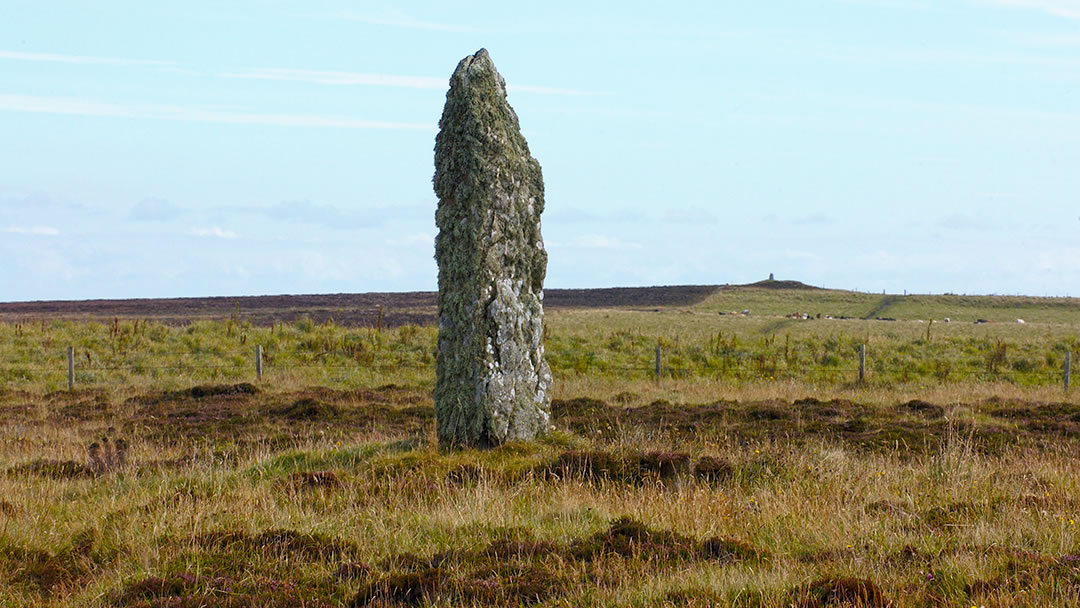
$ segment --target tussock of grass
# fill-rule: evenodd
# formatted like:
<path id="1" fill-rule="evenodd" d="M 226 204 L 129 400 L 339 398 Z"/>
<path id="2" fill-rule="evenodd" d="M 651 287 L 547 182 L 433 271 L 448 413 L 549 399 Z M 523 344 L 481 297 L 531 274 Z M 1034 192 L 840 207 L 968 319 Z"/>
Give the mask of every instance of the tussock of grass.
<path id="1" fill-rule="evenodd" d="M 746 560 L 757 561 L 764 559 L 763 552 L 744 542 L 733 539 L 714 537 L 699 541 L 668 530 L 657 530 L 629 517 L 621 517 L 611 522 L 607 529 L 563 543 L 535 540 L 527 529 L 508 530 L 478 550 L 454 550 L 438 553 L 426 559 L 407 554 L 386 560 L 387 572 L 371 577 L 371 570 L 363 570 L 370 580 L 359 591 L 351 605 L 364 606 L 374 603 L 414 605 L 440 597 L 465 605 L 516 605 L 537 603 L 579 594 L 581 582 L 589 579 L 591 573 L 608 569 L 647 569 L 653 571 L 671 569 L 684 562 L 707 561 L 720 564 Z M 602 575 L 595 580 L 601 585 L 616 586 L 619 578 Z"/>
<path id="2" fill-rule="evenodd" d="M 0 330 L 0 390 L 0 605 L 87 607 L 427 605 L 721 606 L 1080 606 L 1080 467 L 1076 459 L 1080 404 L 1050 379 L 1060 355 L 1075 345 L 1075 328 L 1053 306 L 1019 324 L 934 323 L 929 342 L 925 325 L 913 321 L 797 320 L 768 316 L 768 306 L 791 307 L 792 302 L 767 293 L 750 302 L 724 292 L 680 311 L 556 311 L 550 315 L 548 342 L 557 377 L 551 434 L 541 440 L 485 450 L 438 450 L 430 401 L 435 330 L 421 327 L 381 332 L 307 323 L 261 328 L 201 321 L 187 327 L 53 322 Z M 850 302 L 831 294 L 805 292 L 799 308 L 827 305 L 897 317 L 941 303 L 873 298 Z M 856 385 L 848 368 L 855 344 L 868 340 L 872 354 L 869 383 Z M 61 346 L 73 342 L 80 352 L 75 391 L 67 392 Z M 267 347 L 267 376 L 255 384 L 249 348 L 256 342 Z M 649 376 L 655 344 L 663 346 L 666 372 L 660 383 Z M 156 370 L 162 358 L 185 372 Z M 751 317 L 716 313 L 751 308 Z"/>
<path id="3" fill-rule="evenodd" d="M 0 604 L 16 606 L 121 606 L 520 605 L 524 604 L 673 606 L 720 605 L 771 607 L 809 605 L 1079 605 L 1080 504 L 1074 436 L 1065 432 L 1078 408 L 1065 401 L 1033 402 L 1004 398 L 959 403 L 904 399 L 882 404 L 836 396 L 692 403 L 642 398 L 631 406 L 595 397 L 559 401 L 553 421 L 559 429 L 542 441 L 510 444 L 486 451 L 437 449 L 425 390 L 398 386 L 379 389 L 170 395 L 162 393 L 10 394 L 0 399 L 9 423 L 0 429 L 0 513 Z M 89 446 L 104 439 L 128 441 L 125 466 L 93 471 Z M 900 442 L 874 439 L 900 428 L 912 438 Z"/>

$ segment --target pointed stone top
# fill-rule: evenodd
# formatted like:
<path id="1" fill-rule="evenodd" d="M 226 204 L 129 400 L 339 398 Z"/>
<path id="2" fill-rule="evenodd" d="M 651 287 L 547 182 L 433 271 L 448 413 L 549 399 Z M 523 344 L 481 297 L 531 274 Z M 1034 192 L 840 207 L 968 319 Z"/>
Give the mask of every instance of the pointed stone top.
<path id="1" fill-rule="evenodd" d="M 460 61 L 451 78 L 450 84 L 452 89 L 458 87 L 471 87 L 475 85 L 486 86 L 494 85 L 496 91 L 500 96 L 505 97 L 505 81 L 498 72 L 487 50 L 482 48 L 474 54 L 467 56 Z"/>
<path id="2" fill-rule="evenodd" d="M 494 66 L 489 53 L 485 48 L 481 48 L 474 54 L 463 59 L 463 61 L 473 63 L 484 63 L 489 64 L 493 70 Z"/>
<path id="3" fill-rule="evenodd" d="M 507 175 L 532 170 L 519 167 L 521 163 L 536 164 L 521 133 L 517 116 L 507 99 L 505 83 L 485 49 L 480 50 L 460 60 L 450 79 L 444 110 L 439 122 L 440 130 L 436 138 L 434 187 L 441 200 L 462 199 L 467 167 L 471 168 L 469 175 L 485 175 L 480 167 L 499 166 Z M 539 181 L 539 165 L 535 170 Z"/>

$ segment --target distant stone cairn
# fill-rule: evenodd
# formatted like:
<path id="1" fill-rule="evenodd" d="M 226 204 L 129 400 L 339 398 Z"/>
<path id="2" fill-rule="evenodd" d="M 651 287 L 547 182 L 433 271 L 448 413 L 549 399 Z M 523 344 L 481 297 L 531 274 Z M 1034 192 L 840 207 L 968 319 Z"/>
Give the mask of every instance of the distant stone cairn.
<path id="1" fill-rule="evenodd" d="M 460 61 L 451 78 L 435 147 L 434 189 L 438 197 L 436 255 L 439 271 L 437 381 L 433 395 L 440 445 L 490 447 L 512 440 L 535 438 L 550 426 L 551 371 L 544 358 L 542 292 L 548 259 L 540 232 L 540 216 L 544 206 L 544 190 L 540 164 L 531 156 L 516 115 L 506 99 L 506 86 L 485 49 Z"/>

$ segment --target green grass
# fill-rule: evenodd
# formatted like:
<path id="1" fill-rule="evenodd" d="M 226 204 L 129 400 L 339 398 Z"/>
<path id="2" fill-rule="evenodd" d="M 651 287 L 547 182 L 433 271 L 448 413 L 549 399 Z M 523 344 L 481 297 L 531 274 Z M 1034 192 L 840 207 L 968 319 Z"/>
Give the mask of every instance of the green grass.
<path id="1" fill-rule="evenodd" d="M 430 605 L 674 606 L 1080 606 L 1080 443 L 1080 401 L 1060 386 L 1060 360 L 1075 345 L 1079 325 L 1073 302 L 910 296 L 881 309 L 879 295 L 744 290 L 720 293 L 697 306 L 645 311 L 587 309 L 549 312 L 546 345 L 556 378 L 552 433 L 538 442 L 509 444 L 489 451 L 437 449 L 431 395 L 436 334 L 433 328 L 409 327 L 381 332 L 308 322 L 262 329 L 229 319 L 177 327 L 130 321 L 107 324 L 56 321 L 0 325 L 0 605 L 101 607 Z M 818 311 L 825 315 L 896 317 L 897 321 L 790 319 L 785 314 Z M 870 350 L 868 383 L 854 384 L 855 351 L 864 342 Z M 65 350 L 70 343 L 78 352 L 76 391 L 67 392 Z M 266 375 L 254 382 L 254 344 L 267 348 Z M 658 383 L 651 375 L 655 346 L 663 348 L 665 375 Z M 976 326 L 968 316 L 1003 321 Z M 908 314 L 940 319 L 931 326 Z"/>
<path id="2" fill-rule="evenodd" d="M 783 316 L 798 312 L 813 315 L 847 316 L 858 319 L 880 317 L 911 320 L 950 319 L 956 322 L 973 322 L 979 319 L 998 322 L 1015 322 L 1017 318 L 1041 323 L 1060 324 L 1075 324 L 1080 314 L 1080 301 L 1076 298 L 1043 298 L 1024 296 L 990 296 L 873 294 L 832 290 L 780 290 L 760 288 L 730 288 L 721 290 L 695 308 L 714 312 L 739 312 L 749 309 L 753 315 Z"/>
<path id="3" fill-rule="evenodd" d="M 856 380 L 859 346 L 867 345 L 867 381 L 874 386 L 937 385 L 971 382 L 1002 382 L 1022 386 L 1049 386 L 1061 383 L 1065 353 L 1077 349 L 1080 306 L 1074 300 L 959 296 L 887 296 L 891 303 L 882 306 L 882 296 L 846 292 L 742 288 L 722 290 L 696 306 L 648 310 L 614 309 L 557 310 L 547 313 L 546 350 L 555 375 L 562 379 L 647 380 L 655 375 L 655 347 L 661 347 L 663 376 L 724 382 L 738 385 L 773 380 L 841 386 Z M 173 327 L 137 320 L 112 323 L 45 321 L 22 324 L 0 323 L 0 385 L 49 391 L 66 388 L 66 346 L 76 347 L 76 384 L 83 386 L 184 388 L 198 383 L 253 380 L 255 344 L 264 346 L 266 382 L 282 386 L 377 386 L 388 383 L 429 385 L 433 382 L 437 335 L 433 327 L 407 326 L 387 331 L 316 324 L 309 320 L 268 328 L 228 319 Z M 811 321 L 788 317 L 796 311 L 813 314 Z M 861 320 L 870 314 L 898 319 L 894 321 Z M 816 319 L 818 315 L 853 318 Z M 975 318 L 994 321 L 977 326 Z M 750 309 L 750 315 L 729 314 Z"/>

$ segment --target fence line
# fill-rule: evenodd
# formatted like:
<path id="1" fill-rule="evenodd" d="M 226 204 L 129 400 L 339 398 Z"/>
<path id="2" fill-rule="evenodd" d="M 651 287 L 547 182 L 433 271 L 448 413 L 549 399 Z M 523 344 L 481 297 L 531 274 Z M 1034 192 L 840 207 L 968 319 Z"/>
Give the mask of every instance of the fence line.
<path id="1" fill-rule="evenodd" d="M 1068 391 L 1070 386 L 1071 364 L 1071 351 L 1067 351 L 1065 356 L 1064 373 L 1064 387 L 1065 391 Z"/>
<path id="2" fill-rule="evenodd" d="M 585 361 L 582 371 L 577 365 L 569 366 L 573 372 L 584 373 L 590 371 L 619 373 L 646 378 L 653 377 L 658 383 L 664 378 L 712 377 L 731 376 L 740 380 L 746 375 L 771 378 L 798 377 L 798 373 L 791 373 L 787 361 L 783 369 L 776 366 L 775 361 L 767 365 L 751 356 L 730 356 L 721 369 L 708 365 L 702 366 L 693 362 L 686 365 L 665 365 L 661 346 L 655 346 L 653 364 L 613 365 L 597 362 Z M 171 370 L 182 373 L 229 370 L 237 375 L 254 372 L 254 380 L 262 380 L 267 369 L 266 351 L 262 345 L 256 345 L 250 367 L 238 363 L 211 365 L 178 362 L 174 364 L 154 365 L 97 365 L 77 366 L 76 349 L 72 346 L 66 347 L 67 379 L 68 390 L 74 390 L 79 373 L 164 371 Z M 329 363 L 311 361 L 302 363 L 291 363 L 283 369 L 318 369 L 328 371 L 352 370 L 378 372 L 412 369 L 419 371 L 434 367 L 434 363 Z M 869 350 L 866 344 L 860 344 L 858 351 L 858 361 L 850 364 L 821 366 L 812 376 L 826 376 L 833 380 L 845 375 L 860 384 L 867 382 L 871 371 L 875 370 L 874 366 L 867 367 Z M 949 369 L 937 378 L 943 382 L 950 378 L 963 379 L 982 376 L 1000 376 L 998 372 L 969 369 L 957 370 Z M 1060 377 L 1066 392 L 1070 389 L 1072 351 L 1066 351 Z M 20 372 L 52 374 L 61 372 L 58 367 L 30 366 L 14 366 Z M 1047 374 L 1047 380 L 1057 383 Z"/>

